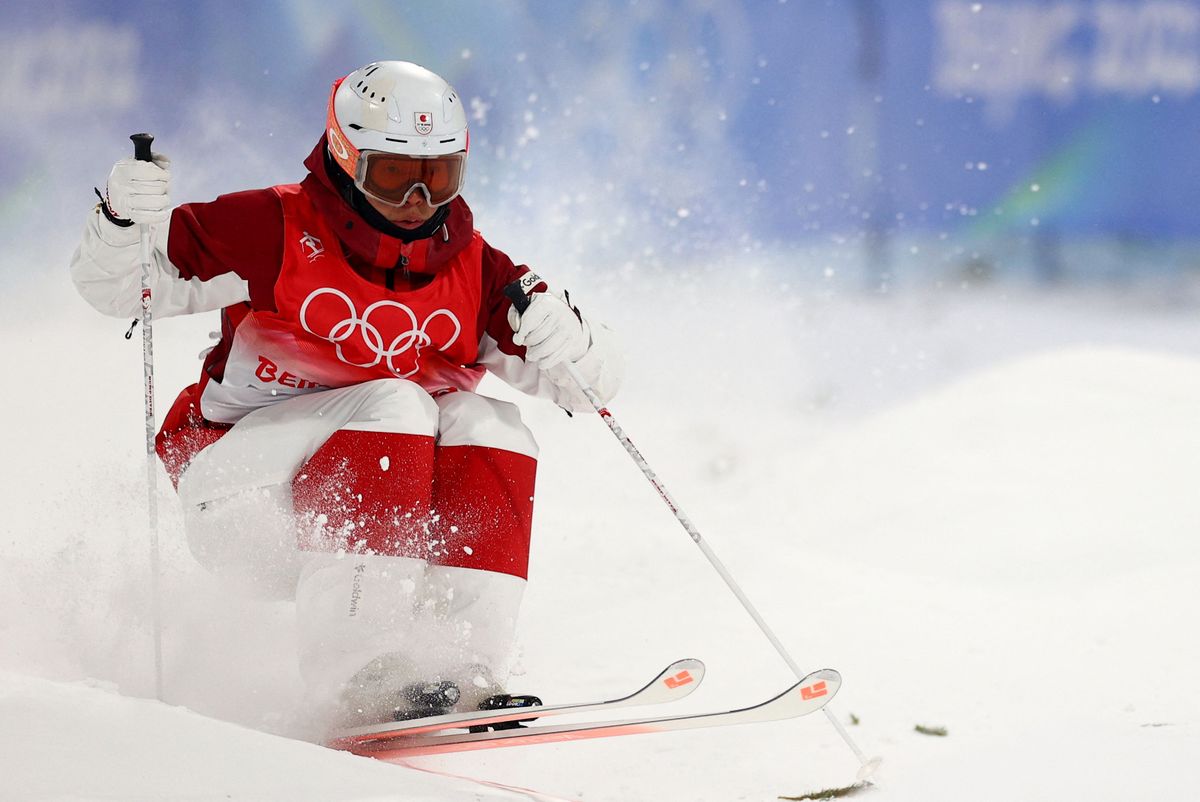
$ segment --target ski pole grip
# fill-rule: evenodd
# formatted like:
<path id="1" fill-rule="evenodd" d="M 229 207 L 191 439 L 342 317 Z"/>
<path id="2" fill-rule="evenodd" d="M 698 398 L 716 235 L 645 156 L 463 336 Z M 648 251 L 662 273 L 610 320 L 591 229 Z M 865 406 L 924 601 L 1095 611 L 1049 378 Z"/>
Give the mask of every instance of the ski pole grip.
<path id="1" fill-rule="evenodd" d="M 522 288 L 522 282 L 518 280 L 506 285 L 503 291 L 519 314 L 523 314 L 530 304 L 530 300 Z"/>
<path id="2" fill-rule="evenodd" d="M 146 133 L 138 133 L 130 136 L 134 144 L 134 151 L 135 159 L 139 161 L 152 161 L 152 157 L 151 146 L 154 138 L 152 134 Z"/>

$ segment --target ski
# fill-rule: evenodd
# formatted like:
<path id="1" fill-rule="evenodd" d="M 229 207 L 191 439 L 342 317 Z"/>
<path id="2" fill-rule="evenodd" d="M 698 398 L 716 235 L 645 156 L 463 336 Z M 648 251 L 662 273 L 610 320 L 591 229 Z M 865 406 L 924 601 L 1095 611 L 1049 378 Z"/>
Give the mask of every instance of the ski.
<path id="1" fill-rule="evenodd" d="M 605 701 L 457 713 L 345 729 L 335 734 L 328 744 L 334 748 L 349 749 L 375 741 L 390 740 L 403 736 L 412 736 L 447 729 L 496 724 L 526 719 L 664 703 L 684 698 L 697 688 L 704 677 L 705 669 L 701 661 L 694 659 L 681 659 L 672 663 L 645 686 L 629 695 Z"/>
<path id="2" fill-rule="evenodd" d="M 762 703 L 744 708 L 719 712 L 611 721 L 596 721 L 574 724 L 539 726 L 473 734 L 430 734 L 394 737 L 386 740 L 354 744 L 348 751 L 385 760 L 391 760 L 436 754 L 647 733 L 672 731 L 737 724 L 765 722 L 799 717 L 822 709 L 836 694 L 841 684 L 840 674 L 832 669 L 823 669 L 812 673 L 782 693 Z"/>

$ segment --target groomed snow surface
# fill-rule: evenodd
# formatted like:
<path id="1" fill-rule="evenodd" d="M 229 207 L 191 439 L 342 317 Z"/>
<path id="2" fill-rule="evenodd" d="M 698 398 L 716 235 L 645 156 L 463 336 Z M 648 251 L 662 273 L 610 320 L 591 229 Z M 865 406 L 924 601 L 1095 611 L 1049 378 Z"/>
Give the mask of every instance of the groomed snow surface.
<path id="1" fill-rule="evenodd" d="M 869 800 L 1192 800 L 1200 783 L 1200 701 L 1193 676 L 1200 657 L 1200 310 L 1101 293 L 912 293 L 887 300 L 779 290 L 762 277 L 735 290 L 700 278 L 678 302 L 663 303 L 669 292 L 596 289 L 588 308 L 620 331 L 630 353 L 626 387 L 611 409 L 804 668 L 837 667 L 846 682 L 831 708 L 865 752 L 885 758 Z M 420 771 L 340 754 L 306 742 L 289 605 L 242 601 L 197 567 L 185 550 L 174 497 L 162 489 L 166 703 L 152 701 L 139 342 L 121 339 L 126 322 L 101 319 L 84 306 L 62 278 L 9 294 L 3 324 L 9 382 L 0 404 L 7 429 L 0 478 L 6 501 L 0 535 L 0 800 L 468 800 L 568 798 L 592 802 L 773 800 L 853 783 L 858 763 L 821 714 L 789 722 L 492 751 L 417 760 Z M 790 685 L 791 675 L 600 422 L 523 400 L 525 415 L 543 445 L 533 559 L 511 689 L 559 702 L 623 695 L 679 657 L 701 657 L 709 667 L 705 685 L 677 709 L 696 712 L 755 703 Z M 194 377 L 211 318 L 162 322 L 156 329 L 160 405 Z M 945 737 L 919 734 L 917 725 L 946 729 Z M 460 777 L 537 789 L 509 790 Z"/>

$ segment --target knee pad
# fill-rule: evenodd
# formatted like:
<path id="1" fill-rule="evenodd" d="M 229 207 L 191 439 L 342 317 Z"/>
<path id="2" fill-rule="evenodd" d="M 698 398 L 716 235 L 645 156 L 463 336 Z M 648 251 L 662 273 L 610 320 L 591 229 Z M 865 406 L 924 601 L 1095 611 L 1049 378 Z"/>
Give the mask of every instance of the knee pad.
<path id="1" fill-rule="evenodd" d="M 482 446 L 510 451 L 537 459 L 538 448 L 531 431 L 524 425 L 516 405 L 468 392 L 462 391 L 444 394 L 435 400 L 439 412 L 438 425 L 438 445 L 443 446 L 456 446 L 461 445 Z"/>
<path id="2" fill-rule="evenodd" d="M 355 430 L 432 435 L 437 428 L 438 408 L 434 400 L 422 387 L 408 380 L 386 378 L 363 383 L 354 387 L 360 406 L 353 419 L 341 428 Z"/>

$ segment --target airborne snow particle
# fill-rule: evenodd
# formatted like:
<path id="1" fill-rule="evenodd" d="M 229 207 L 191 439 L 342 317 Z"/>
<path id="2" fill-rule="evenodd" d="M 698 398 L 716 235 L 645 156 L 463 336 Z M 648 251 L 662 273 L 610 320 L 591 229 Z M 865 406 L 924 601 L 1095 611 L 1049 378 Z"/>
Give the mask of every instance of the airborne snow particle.
<path id="1" fill-rule="evenodd" d="M 390 458 L 385 455 L 379 461 L 380 467 L 382 471 L 388 471 L 390 466 Z"/>

